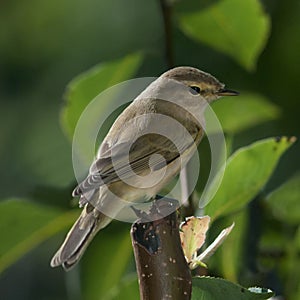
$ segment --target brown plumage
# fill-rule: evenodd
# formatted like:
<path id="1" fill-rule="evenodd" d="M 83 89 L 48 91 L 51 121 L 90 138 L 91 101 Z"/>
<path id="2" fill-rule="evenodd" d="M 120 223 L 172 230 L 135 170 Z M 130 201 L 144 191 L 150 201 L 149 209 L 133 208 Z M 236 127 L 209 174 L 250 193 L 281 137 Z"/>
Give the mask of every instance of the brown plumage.
<path id="1" fill-rule="evenodd" d="M 51 267 L 62 265 L 67 271 L 76 264 L 97 232 L 109 224 L 111 220 L 122 209 L 115 205 L 109 192 L 128 202 L 135 202 L 144 201 L 153 197 L 183 168 L 181 158 L 185 164 L 192 156 L 203 135 L 203 130 L 199 121 L 193 113 L 199 114 L 203 113 L 204 106 L 203 102 L 211 102 L 225 95 L 236 95 L 237 93 L 224 89 L 224 85 L 211 75 L 191 67 L 178 67 L 164 73 L 138 96 L 120 115 L 112 126 L 102 143 L 97 156 L 90 169 L 89 176 L 73 191 L 73 196 L 80 196 L 79 203 L 83 210 L 80 216 L 69 232 L 64 242 L 51 261 Z M 164 115 L 171 119 L 175 120 L 184 126 L 189 134 L 187 138 L 182 132 L 167 128 L 180 145 L 179 150 L 170 139 L 160 134 L 148 133 L 148 129 L 169 127 L 164 120 L 156 120 L 154 115 Z M 131 168 L 137 175 L 142 176 L 150 174 L 154 179 L 157 172 L 166 166 L 165 177 L 159 183 L 147 188 L 139 188 L 138 180 L 133 186 L 120 179 L 120 174 L 123 179 L 132 179 Z M 126 153 L 128 145 L 130 145 L 129 159 L 130 167 L 128 163 Z M 124 129 L 124 124 L 128 124 L 134 120 L 130 127 Z M 154 159 L 149 159 L 155 154 L 160 154 Z M 176 99 L 169 101 L 165 96 Z M 185 106 L 192 110 L 184 110 Z M 136 136 L 140 137 L 133 143 Z M 106 216 L 103 212 L 107 212 Z"/>

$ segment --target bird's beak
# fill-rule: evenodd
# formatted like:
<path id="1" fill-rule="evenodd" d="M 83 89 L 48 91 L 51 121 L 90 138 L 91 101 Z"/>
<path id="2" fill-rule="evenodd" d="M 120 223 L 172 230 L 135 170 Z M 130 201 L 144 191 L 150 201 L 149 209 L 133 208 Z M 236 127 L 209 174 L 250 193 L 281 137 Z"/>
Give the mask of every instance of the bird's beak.
<path id="1" fill-rule="evenodd" d="M 220 89 L 217 93 L 218 96 L 235 96 L 239 95 L 239 92 L 233 91 L 234 90 L 224 89 Z"/>

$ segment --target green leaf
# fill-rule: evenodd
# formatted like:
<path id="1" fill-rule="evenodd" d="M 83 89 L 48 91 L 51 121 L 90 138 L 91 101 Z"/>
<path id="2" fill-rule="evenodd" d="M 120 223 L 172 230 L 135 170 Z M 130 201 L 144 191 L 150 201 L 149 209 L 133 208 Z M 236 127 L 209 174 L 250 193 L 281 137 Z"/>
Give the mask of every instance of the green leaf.
<path id="1" fill-rule="evenodd" d="M 82 271 L 82 283 L 84 299 L 91 300 L 105 299 L 109 297 L 118 286 L 123 276 L 129 261 L 133 257 L 130 236 L 130 226 L 118 223 L 112 224 L 106 229 L 100 232 L 94 239 L 84 256 L 81 263 Z"/>
<path id="2" fill-rule="evenodd" d="M 256 62 L 266 43 L 270 30 L 270 18 L 264 13 L 263 8 L 259 0 L 220 0 L 204 9 L 194 12 L 183 14 L 179 16 L 180 26 L 185 33 L 197 41 L 205 43 L 213 48 L 230 56 L 238 62 L 242 66 L 248 70 L 255 70 Z"/>
<path id="3" fill-rule="evenodd" d="M 1 238 L 0 249 L 0 272 L 1 272 L 12 264 L 16 262 L 17 260 L 39 244 L 72 224 L 79 212 L 74 210 L 66 213 L 53 208 L 49 206 L 43 206 L 23 200 L 12 199 L 3 201 L 0 204 L 0 212 L 1 216 L 0 223 Z"/>
<path id="4" fill-rule="evenodd" d="M 293 177 L 286 182 L 277 189 L 268 195 L 266 199 L 271 210 L 274 216 L 278 219 L 287 223 L 294 225 L 298 225 L 300 222 L 300 208 L 299 204 L 300 194 L 300 173 L 299 173 Z"/>
<path id="5" fill-rule="evenodd" d="M 246 147 L 241 148 L 231 155 L 228 160 L 223 179 L 219 188 L 214 197 L 205 208 L 205 214 L 209 215 L 212 219 L 232 213 L 240 209 L 253 199 L 264 186 L 273 172 L 281 155 L 295 142 L 295 138 L 282 137 L 281 139 L 271 138 L 265 139 L 254 143 Z"/>
<path id="6" fill-rule="evenodd" d="M 300 250 L 300 227 L 299 225 L 295 236 L 295 246 L 297 250 Z"/>
<path id="7" fill-rule="evenodd" d="M 273 294 L 272 290 L 260 288 L 251 288 L 247 289 L 241 286 L 220 278 L 204 277 L 197 277 L 193 279 L 193 283 L 192 300 L 209 300 L 232 299 L 247 300 L 262 299 L 266 299 L 270 298 Z"/>
<path id="8" fill-rule="evenodd" d="M 120 300 L 118 299 L 126 300 L 139 299 L 139 291 L 138 280 L 136 274 L 132 274 L 128 276 L 127 276 L 123 279 L 121 281 L 112 291 L 111 295 L 109 295 L 104 299 L 102 300 Z"/>
<path id="9" fill-rule="evenodd" d="M 135 74 L 141 62 L 142 56 L 139 54 L 133 54 L 121 59 L 110 62 L 102 63 L 85 72 L 74 79 L 68 85 L 65 97 L 66 101 L 66 104 L 62 112 L 62 124 L 63 128 L 69 137 L 72 138 L 77 122 L 84 109 L 92 99 L 96 97 L 99 93 L 116 84 L 129 79 Z M 108 103 L 103 103 L 103 106 L 109 105 L 109 101 Z"/>
<path id="10" fill-rule="evenodd" d="M 230 97 L 225 99 L 221 101 L 217 101 L 211 106 L 218 117 L 224 132 L 231 134 L 235 134 L 239 133 L 244 130 L 255 126 L 268 121 L 276 119 L 280 116 L 280 111 L 279 107 L 274 104 L 270 102 L 264 97 L 258 94 L 244 92 L 238 97 Z"/>
<path id="11" fill-rule="evenodd" d="M 243 265 L 243 254 L 246 237 L 246 229 L 248 218 L 247 214 L 247 210 L 243 210 L 236 214 L 235 214 L 229 218 L 225 218 L 226 224 L 233 221 L 235 222 L 235 227 L 234 229 L 220 248 L 218 253 L 220 256 L 222 273 L 222 277 L 224 277 L 229 280 L 236 282 L 238 281 L 238 276 L 240 272 Z"/>

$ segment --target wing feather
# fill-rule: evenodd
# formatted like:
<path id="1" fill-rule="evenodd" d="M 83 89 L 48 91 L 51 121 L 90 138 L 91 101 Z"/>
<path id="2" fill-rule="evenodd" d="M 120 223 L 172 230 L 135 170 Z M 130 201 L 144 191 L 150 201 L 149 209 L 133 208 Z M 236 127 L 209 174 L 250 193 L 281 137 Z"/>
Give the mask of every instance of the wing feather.
<path id="1" fill-rule="evenodd" d="M 187 145 L 181 149 L 177 149 L 175 145 L 168 138 L 158 135 L 157 135 L 154 143 L 148 136 L 144 136 L 138 139 L 132 146 L 128 155 L 128 145 L 118 146 L 116 152 L 113 148 L 108 151 L 114 156 L 107 156 L 107 153 L 95 160 L 90 169 L 90 173 L 84 181 L 80 183 L 73 193 L 75 195 L 79 195 L 87 192 L 100 186 L 131 177 L 134 173 L 138 175 L 144 174 L 153 170 L 159 170 L 180 156 L 190 145 Z"/>

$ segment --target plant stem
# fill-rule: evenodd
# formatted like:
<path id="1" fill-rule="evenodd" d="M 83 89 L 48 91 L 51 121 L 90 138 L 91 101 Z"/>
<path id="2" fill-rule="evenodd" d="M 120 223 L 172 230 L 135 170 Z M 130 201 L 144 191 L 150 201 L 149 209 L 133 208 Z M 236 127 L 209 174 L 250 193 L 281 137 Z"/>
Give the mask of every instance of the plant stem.
<path id="1" fill-rule="evenodd" d="M 170 68 L 174 67 L 173 49 L 172 34 L 172 5 L 170 1 L 166 0 L 160 0 L 160 2 L 162 13 L 164 25 L 165 49 L 165 57 L 167 64 L 168 68 Z"/>

